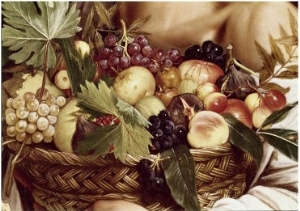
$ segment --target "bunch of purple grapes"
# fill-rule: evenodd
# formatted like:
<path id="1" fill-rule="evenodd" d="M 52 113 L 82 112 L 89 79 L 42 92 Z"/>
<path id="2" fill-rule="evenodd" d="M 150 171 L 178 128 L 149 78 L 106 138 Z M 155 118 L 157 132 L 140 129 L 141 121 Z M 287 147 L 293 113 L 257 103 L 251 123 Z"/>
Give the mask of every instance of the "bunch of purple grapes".
<path id="1" fill-rule="evenodd" d="M 104 38 L 104 42 L 105 46 L 98 51 L 93 60 L 98 63 L 99 69 L 103 71 L 109 71 L 113 69 L 119 72 L 131 66 L 142 66 L 148 69 L 153 73 L 158 72 L 162 67 L 167 66 L 178 66 L 183 60 L 183 56 L 181 56 L 178 49 L 170 49 L 167 51 L 159 48 L 155 48 L 150 45 L 148 39 L 143 35 L 139 35 L 134 38 L 132 42 L 125 45 L 123 41 L 120 42 L 115 34 L 109 32 Z"/>
<path id="2" fill-rule="evenodd" d="M 215 43 L 211 40 L 207 40 L 202 43 L 202 46 L 195 44 L 185 50 L 184 57 L 186 60 L 190 60 L 195 59 L 207 61 L 213 63 L 214 63 L 223 69 L 225 68 L 225 54 L 223 54 L 223 47 L 219 44 Z"/>
<path id="3" fill-rule="evenodd" d="M 164 195 L 165 195 L 171 192 L 170 191 L 166 182 L 165 176 L 163 171 L 161 167 L 155 166 L 159 164 L 155 164 L 152 160 L 146 159 L 141 159 L 137 166 L 137 168 L 139 175 L 139 179 L 143 192 L 149 196 L 158 196 L 159 194 Z"/>
<path id="4" fill-rule="evenodd" d="M 176 146 L 180 144 L 186 144 L 187 142 L 186 138 L 187 134 L 187 132 L 183 126 L 179 125 L 175 125 L 175 124 L 171 119 L 167 110 L 162 110 L 158 115 L 150 116 L 148 120 L 151 124 L 152 125 L 148 129 L 152 136 L 151 141 L 152 145 L 149 149 L 150 153 L 155 154 L 162 152 Z"/>

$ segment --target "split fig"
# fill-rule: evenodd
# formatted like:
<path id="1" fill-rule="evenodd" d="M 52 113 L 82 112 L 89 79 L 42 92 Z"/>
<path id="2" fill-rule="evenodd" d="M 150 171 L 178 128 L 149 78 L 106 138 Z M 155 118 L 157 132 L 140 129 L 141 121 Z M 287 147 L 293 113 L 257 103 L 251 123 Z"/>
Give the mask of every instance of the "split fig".
<path id="1" fill-rule="evenodd" d="M 170 113 L 170 117 L 175 124 L 178 125 L 182 125 L 186 130 L 188 127 L 188 123 L 190 119 L 196 112 L 201 111 L 204 109 L 204 105 L 202 101 L 197 97 L 197 95 L 189 93 L 185 93 L 176 96 L 173 98 L 167 108 L 168 112 Z"/>

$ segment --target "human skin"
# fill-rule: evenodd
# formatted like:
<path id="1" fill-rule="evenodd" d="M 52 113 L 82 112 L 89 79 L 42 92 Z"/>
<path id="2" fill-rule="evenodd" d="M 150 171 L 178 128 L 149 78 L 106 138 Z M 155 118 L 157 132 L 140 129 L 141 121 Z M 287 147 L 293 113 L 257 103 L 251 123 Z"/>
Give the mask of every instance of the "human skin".
<path id="1" fill-rule="evenodd" d="M 194 44 L 200 44 L 206 40 L 212 40 L 224 46 L 231 44 L 234 46 L 234 56 L 244 65 L 253 69 L 260 69 L 263 65 L 257 53 L 254 42 L 256 41 L 270 52 L 269 37 L 270 33 L 275 38 L 280 38 L 280 25 L 290 34 L 292 34 L 289 23 L 289 10 L 297 18 L 297 10 L 293 5 L 286 2 L 207 2 L 123 2 L 120 11 L 120 16 L 128 25 L 136 19 L 151 15 L 150 19 L 140 28 L 140 30 L 151 34 L 148 39 L 152 46 L 169 48 L 174 47 L 179 48 L 183 53 L 185 49 Z M 122 206 L 123 201 L 97 201 L 89 207 L 88 211 L 96 211 L 100 210 L 111 211 L 125 210 Z M 146 210 L 137 205 L 132 210 Z M 130 207 L 125 209 L 130 211 Z"/>

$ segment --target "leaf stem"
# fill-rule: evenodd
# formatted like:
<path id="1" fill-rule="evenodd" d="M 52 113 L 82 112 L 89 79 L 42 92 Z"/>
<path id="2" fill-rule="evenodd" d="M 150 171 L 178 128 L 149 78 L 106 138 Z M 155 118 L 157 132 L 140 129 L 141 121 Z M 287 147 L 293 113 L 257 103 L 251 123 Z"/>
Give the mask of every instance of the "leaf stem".
<path id="1" fill-rule="evenodd" d="M 15 156 L 11 162 L 11 168 L 9 174 L 7 186 L 6 186 L 7 188 L 5 192 L 6 195 L 9 196 L 10 196 L 13 180 L 13 176 L 15 167 L 18 162 L 19 162 L 18 159 L 20 157 L 21 153 L 22 152 L 27 141 L 28 137 L 26 138 L 25 138 L 18 152 Z"/>

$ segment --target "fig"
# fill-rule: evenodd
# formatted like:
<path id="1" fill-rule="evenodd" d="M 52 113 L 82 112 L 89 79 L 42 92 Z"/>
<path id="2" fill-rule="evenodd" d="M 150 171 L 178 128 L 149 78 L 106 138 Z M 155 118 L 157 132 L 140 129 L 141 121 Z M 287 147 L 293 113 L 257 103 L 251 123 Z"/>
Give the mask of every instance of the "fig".
<path id="1" fill-rule="evenodd" d="M 186 130 L 188 127 L 188 123 L 189 121 L 196 112 L 201 111 L 204 109 L 204 105 L 202 101 L 197 97 L 197 95 L 189 93 L 183 93 L 185 94 L 181 94 L 174 97 L 173 98 L 170 103 L 167 107 L 168 112 L 170 113 L 170 117 L 173 122 L 177 125 L 182 125 Z"/>
<path id="2" fill-rule="evenodd" d="M 249 86 L 254 86 L 255 88 L 256 84 L 255 80 L 249 73 L 242 71 L 244 70 L 237 70 L 234 64 L 233 64 L 228 67 L 228 68 L 227 72 L 222 76 L 221 76 L 217 79 L 216 84 L 219 88 L 221 92 L 228 96 L 230 98 L 236 98 L 242 100 L 243 100 L 247 97 L 246 96 L 254 92 L 254 90 Z"/>

